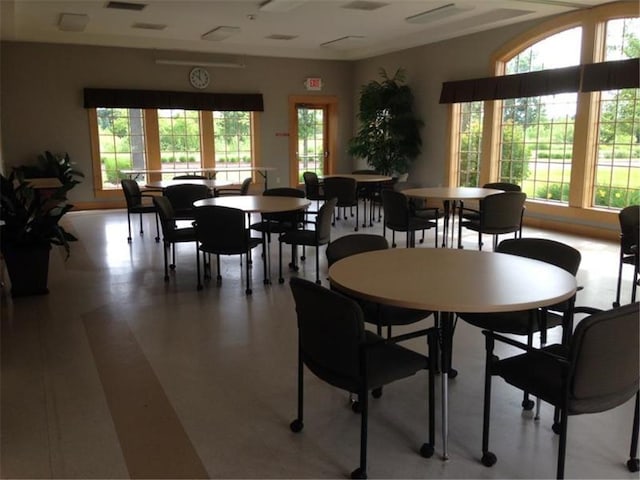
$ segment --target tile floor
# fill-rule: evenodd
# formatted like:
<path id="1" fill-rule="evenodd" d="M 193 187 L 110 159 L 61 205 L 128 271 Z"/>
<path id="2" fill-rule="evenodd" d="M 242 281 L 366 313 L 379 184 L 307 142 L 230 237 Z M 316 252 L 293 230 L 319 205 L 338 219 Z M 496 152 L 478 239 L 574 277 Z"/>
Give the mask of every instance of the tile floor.
<path id="1" fill-rule="evenodd" d="M 177 268 L 168 283 L 163 282 L 162 249 L 153 239 L 152 217 L 144 218 L 145 237 L 135 235 L 131 246 L 126 242 L 126 213 L 121 211 L 74 212 L 66 217 L 66 223 L 80 239 L 67 262 L 57 250 L 51 252 L 49 295 L 11 300 L 5 287 L 0 291 L 2 338 L 0 469 L 1 478 L 345 478 L 358 462 L 359 417 L 348 408 L 347 395 L 307 375 L 305 430 L 300 434 L 291 433 L 288 426 L 296 410 L 296 329 L 292 298 L 287 284 L 263 286 L 260 264 L 253 266 L 253 296 L 245 297 L 238 257 L 223 258 L 223 286 L 208 285 L 196 292 L 194 246 L 179 246 Z M 520 407 L 521 394 L 497 379 L 494 383 L 491 446 L 499 462 L 490 469 L 479 464 L 484 355 L 480 331 L 460 321 L 454 341 L 454 362 L 460 373 L 450 384 L 450 461 L 421 458 L 417 451 L 426 437 L 425 375 L 419 375 L 387 387 L 382 399 L 370 402 L 369 478 L 554 478 L 557 438 L 551 431 L 552 409 L 543 404 L 541 422 L 534 422 Z M 566 476 L 574 478 L 639 478 L 626 470 L 633 405 L 631 401 L 612 412 L 570 418 Z M 525 228 L 525 235 L 556 238 L 575 246 L 583 253 L 578 304 L 609 308 L 614 297 L 618 250 L 617 243 Z M 313 252 L 308 252 L 309 258 L 298 274 L 313 279 Z M 335 237 L 352 232 L 352 223 L 335 226 Z M 475 248 L 475 233 L 464 234 L 465 248 Z M 277 276 L 277 245 L 274 241 L 272 271 Z M 623 298 L 630 298 L 630 281 L 624 282 Z M 326 279 L 326 262 L 321 249 L 321 268 Z M 381 233 L 380 224 L 363 232 Z M 410 345 L 418 350 L 424 346 L 416 340 Z M 432 246 L 431 232 L 424 245 Z"/>

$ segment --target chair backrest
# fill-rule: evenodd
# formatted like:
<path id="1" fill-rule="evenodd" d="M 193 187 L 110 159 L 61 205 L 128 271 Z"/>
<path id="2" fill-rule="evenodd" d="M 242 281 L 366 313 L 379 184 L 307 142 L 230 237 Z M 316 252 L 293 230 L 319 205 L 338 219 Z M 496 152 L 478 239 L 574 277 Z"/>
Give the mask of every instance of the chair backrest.
<path id="1" fill-rule="evenodd" d="M 127 204 L 127 208 L 130 208 L 140 206 L 142 203 L 141 192 L 138 184 L 136 181 L 129 179 L 121 179 L 121 186 L 124 193 L 125 199 Z"/>
<path id="2" fill-rule="evenodd" d="M 389 244 L 385 237 L 380 235 L 368 234 L 351 234 L 339 238 L 331 242 L 326 249 L 326 255 L 329 267 L 338 260 L 360 253 L 371 251 L 389 249 Z"/>
<path id="3" fill-rule="evenodd" d="M 206 179 L 207 177 L 203 175 L 195 174 L 185 174 L 183 175 L 178 175 L 173 177 L 174 180 L 191 179 Z"/>
<path id="4" fill-rule="evenodd" d="M 483 188 L 496 189 L 506 191 L 511 191 L 520 192 L 522 188 L 518 185 L 513 183 L 505 182 L 494 182 L 490 183 L 483 184 Z"/>
<path id="5" fill-rule="evenodd" d="M 246 214 L 240 209 L 211 205 L 194 208 L 196 240 L 201 244 L 201 249 L 212 253 L 227 254 L 235 254 L 244 253 L 249 250 L 249 231 L 246 227 Z"/>
<path id="6" fill-rule="evenodd" d="M 522 192 L 518 192 L 506 191 L 506 192 L 489 195 L 480 201 L 480 224 L 483 229 L 496 230 L 500 230 L 505 233 L 517 231 L 521 225 L 523 208 L 526 198 L 526 194 Z"/>
<path id="7" fill-rule="evenodd" d="M 517 239 L 507 239 L 500 242 L 495 251 L 529 258 L 545 262 L 562 268 L 575 276 L 577 274 L 581 261 L 581 253 L 575 248 L 561 242 L 549 239 L 535 238 L 519 238 Z"/>
<path id="8" fill-rule="evenodd" d="M 316 173 L 311 171 L 304 171 L 303 174 L 303 179 L 305 186 L 305 193 L 308 198 L 314 197 L 312 199 L 320 196 L 320 185 L 318 177 Z"/>
<path id="9" fill-rule="evenodd" d="M 240 195 L 247 195 L 252 181 L 252 177 L 248 177 L 243 180 L 243 181 L 240 187 Z"/>
<path id="10" fill-rule="evenodd" d="M 324 179 L 324 191 L 326 198 L 337 198 L 337 206 L 351 206 L 356 204 L 357 200 L 357 183 L 355 179 L 347 177 L 329 177 Z"/>
<path id="11" fill-rule="evenodd" d="M 153 196 L 153 202 L 156 207 L 161 224 L 162 231 L 165 238 L 168 239 L 176 227 L 174 210 L 169 199 L 163 196 Z"/>
<path id="12" fill-rule="evenodd" d="M 299 189 L 291 187 L 278 187 L 276 188 L 271 188 L 264 191 L 263 194 L 265 196 L 280 196 L 300 198 L 305 198 L 305 192 Z"/>
<path id="13" fill-rule="evenodd" d="M 337 198 L 330 198 L 325 201 L 318 211 L 316 218 L 316 227 L 319 244 L 325 244 L 330 242 L 331 234 L 331 222 L 333 211 L 337 204 Z"/>
<path id="14" fill-rule="evenodd" d="M 297 211 L 293 212 L 266 213 L 261 217 L 266 220 L 284 222 L 294 222 L 304 220 L 304 211 Z M 280 196 L 298 198 L 305 198 L 305 192 L 299 189 L 291 187 L 279 187 L 268 189 L 263 192 L 263 196 Z"/>
<path id="15" fill-rule="evenodd" d="M 640 205 L 632 205 L 624 208 L 620 211 L 618 216 L 620 225 L 620 237 L 622 252 L 627 255 L 634 252 L 630 249 L 634 245 L 638 245 L 640 233 Z"/>
<path id="16" fill-rule="evenodd" d="M 303 361 L 317 376 L 331 384 L 343 388 L 348 388 L 360 375 L 360 367 L 359 348 L 365 338 L 363 316 L 361 309 L 356 302 L 342 295 L 304 279 L 293 277 L 289 283 L 295 302 L 299 335 L 299 348 Z"/>
<path id="17" fill-rule="evenodd" d="M 410 211 L 408 198 L 401 192 L 390 189 L 381 191 L 385 225 L 389 228 L 397 230 L 403 230 L 408 228 L 409 215 Z"/>
<path id="18" fill-rule="evenodd" d="M 622 404 L 635 395 L 639 387 L 639 312 L 639 302 L 599 313 L 584 319 L 578 324 L 572 337 L 570 359 L 568 413 L 594 413 L 610 409 Z"/>
<path id="19" fill-rule="evenodd" d="M 210 190 L 206 185 L 186 184 L 178 184 L 165 187 L 163 190 L 163 194 L 171 203 L 176 215 L 180 216 L 186 214 L 191 214 L 193 210 L 193 203 L 198 200 L 210 197 Z"/>

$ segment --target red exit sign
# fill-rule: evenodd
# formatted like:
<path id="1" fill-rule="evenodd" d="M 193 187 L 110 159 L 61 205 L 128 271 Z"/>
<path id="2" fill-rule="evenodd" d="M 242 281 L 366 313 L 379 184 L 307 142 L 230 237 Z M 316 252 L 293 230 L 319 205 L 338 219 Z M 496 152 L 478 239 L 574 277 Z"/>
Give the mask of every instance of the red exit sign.
<path id="1" fill-rule="evenodd" d="M 314 91 L 320 91 L 322 88 L 322 79 L 319 77 L 308 77 L 305 82 L 305 86 L 307 90 Z"/>

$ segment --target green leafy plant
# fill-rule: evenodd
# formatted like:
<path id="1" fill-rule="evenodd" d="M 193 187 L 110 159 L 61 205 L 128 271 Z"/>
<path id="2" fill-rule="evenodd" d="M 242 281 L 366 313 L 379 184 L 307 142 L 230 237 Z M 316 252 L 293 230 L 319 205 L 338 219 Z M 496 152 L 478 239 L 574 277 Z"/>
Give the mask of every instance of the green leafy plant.
<path id="1" fill-rule="evenodd" d="M 358 117 L 361 123 L 358 134 L 350 140 L 348 152 L 355 157 L 365 159 L 372 168 L 383 174 L 390 175 L 406 173 L 414 159 L 419 155 L 421 147 L 420 128 L 424 123 L 413 112 L 413 95 L 410 88 L 404 84 L 406 74 L 400 69 L 390 78 L 384 69 L 380 69 L 379 73 L 383 80 L 370 82 L 361 87 Z"/>
<path id="2" fill-rule="evenodd" d="M 46 151 L 39 155 L 35 165 L 24 165 L 13 168 L 21 177 L 26 179 L 33 178 L 56 178 L 60 180 L 61 186 L 58 192 L 56 192 L 57 196 L 66 198 L 66 193 L 81 182 L 80 178 L 84 178 L 84 173 L 74 169 L 68 153 L 53 155 L 50 151 Z"/>

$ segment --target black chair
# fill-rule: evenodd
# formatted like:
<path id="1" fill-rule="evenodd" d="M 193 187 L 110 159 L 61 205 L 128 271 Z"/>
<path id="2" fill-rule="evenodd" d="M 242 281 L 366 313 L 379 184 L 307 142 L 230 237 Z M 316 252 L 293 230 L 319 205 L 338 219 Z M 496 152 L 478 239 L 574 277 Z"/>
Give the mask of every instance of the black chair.
<path id="1" fill-rule="evenodd" d="M 319 207 L 319 202 L 325 200 L 325 195 L 322 187 L 316 173 L 311 171 L 304 171 L 303 174 L 303 179 L 305 187 L 305 192 L 306 198 L 312 201 L 316 201 Z"/>
<path id="2" fill-rule="evenodd" d="M 222 278 L 220 272 L 220 255 L 246 255 L 245 267 L 246 285 L 245 293 L 249 296 L 252 292 L 250 285 L 250 251 L 259 245 L 263 244 L 263 264 L 264 282 L 267 283 L 266 270 L 266 257 L 265 246 L 261 238 L 251 237 L 250 230 L 246 228 L 246 214 L 240 209 L 209 205 L 195 208 L 194 212 L 195 220 L 194 225 L 198 246 L 196 250 L 197 256 L 197 275 L 198 279 L 197 290 L 203 289 L 201 279 L 199 253 L 215 254 L 217 263 L 217 285 L 221 286 Z"/>
<path id="3" fill-rule="evenodd" d="M 324 193 L 326 198 L 337 198 L 337 205 L 336 203 L 337 210 L 331 225 L 335 225 L 335 220 L 340 220 L 340 208 L 343 208 L 343 218 L 347 220 L 346 208 L 356 207 L 355 224 L 354 230 L 358 232 L 359 211 L 357 189 L 357 183 L 355 179 L 346 177 L 329 177 L 324 179 Z"/>
<path id="4" fill-rule="evenodd" d="M 638 281 L 639 255 L 638 248 L 640 233 L 640 205 L 633 205 L 623 208 L 618 215 L 620 227 L 620 252 L 616 296 L 613 306 L 619 306 L 620 302 L 623 264 L 632 265 L 634 268 L 634 274 L 632 284 L 632 292 L 631 301 L 635 303 Z"/>
<path id="5" fill-rule="evenodd" d="M 365 322 L 376 325 L 378 335 L 382 335 L 382 328 L 387 327 L 387 338 L 391 338 L 393 325 L 406 325 L 418 322 L 434 314 L 434 312 L 384 305 L 363 300 L 357 300 L 363 310 Z M 339 238 L 331 242 L 325 249 L 329 268 L 338 260 L 360 253 L 389 249 L 389 244 L 384 236 L 370 234 L 351 234 Z"/>
<path id="6" fill-rule="evenodd" d="M 521 186 L 517 184 L 506 182 L 491 182 L 483 185 L 482 188 L 496 189 L 498 190 L 520 192 L 521 190 Z M 461 203 L 462 217 L 467 220 L 478 220 L 480 215 L 479 208 L 474 208 L 464 207 L 464 203 Z M 521 237 L 521 228 L 519 234 Z M 524 208 L 523 213 L 524 215 Z"/>
<path id="7" fill-rule="evenodd" d="M 293 251 L 291 266 L 294 270 L 298 269 L 296 262 L 297 260 L 295 252 L 298 245 L 305 246 L 313 246 L 316 250 L 315 262 L 316 270 L 316 283 L 320 285 L 319 272 L 319 247 L 329 243 L 331 239 L 331 216 L 338 199 L 332 198 L 325 201 L 317 213 L 315 222 L 304 219 L 301 221 L 305 228 L 288 231 L 279 236 L 279 283 L 284 283 L 282 268 L 282 243 L 292 245 Z M 308 226 L 313 226 L 313 229 L 306 228 Z"/>
<path id="8" fill-rule="evenodd" d="M 239 187 L 220 187 L 215 189 L 215 196 L 240 195 L 247 195 L 249 191 L 250 186 L 252 182 L 252 178 L 247 176 L 243 181 Z"/>
<path id="9" fill-rule="evenodd" d="M 298 228 L 304 218 L 304 211 L 295 210 L 291 212 L 263 213 L 261 217 L 261 221 L 256 223 L 251 224 L 250 228 L 254 230 L 259 231 L 265 234 L 270 242 L 270 234 L 275 233 L 280 234 Z M 299 189 L 289 187 L 270 188 L 263 192 L 263 196 L 281 196 L 297 198 L 305 198 L 305 192 Z"/>
<path id="10" fill-rule="evenodd" d="M 170 202 L 174 210 L 176 219 L 181 220 L 194 220 L 194 203 L 195 201 L 211 197 L 210 189 L 206 185 L 188 184 L 178 184 L 163 188 L 162 193 Z"/>
<path id="11" fill-rule="evenodd" d="M 142 193 L 137 182 L 130 179 L 121 179 L 121 186 L 125 197 L 127 208 L 128 232 L 127 242 L 132 243 L 131 230 L 131 225 L 130 214 L 140 214 L 140 235 L 144 235 L 142 219 L 142 214 L 147 213 L 153 213 L 156 221 L 156 230 L 157 234 L 155 238 L 156 243 L 160 241 L 160 236 L 157 211 L 153 203 L 145 203 L 143 199 L 148 198 L 153 199 L 154 195 Z"/>
<path id="12" fill-rule="evenodd" d="M 390 189 L 382 190 L 382 198 L 384 215 L 383 230 L 383 235 L 386 235 L 386 228 L 392 230 L 392 247 L 396 248 L 395 239 L 395 231 L 406 232 L 406 248 L 415 247 L 415 232 L 419 230 L 427 230 L 435 227 L 435 245 L 437 248 L 439 210 L 436 208 L 431 209 L 433 214 L 433 219 L 413 215 L 408 198 L 401 192 Z"/>
<path id="13" fill-rule="evenodd" d="M 482 463 L 490 467 L 497 462 L 496 455 L 489 450 L 489 439 L 491 396 L 491 377 L 495 374 L 516 388 L 531 392 L 561 411 L 556 478 L 564 478 L 568 417 L 572 415 L 603 412 L 623 404 L 635 395 L 635 411 L 632 429 L 630 456 L 627 466 L 630 472 L 638 472 L 639 460 L 637 456 L 639 413 L 638 405 L 639 369 L 639 304 L 635 303 L 608 311 L 595 313 L 579 323 L 568 345 L 551 345 L 540 350 L 489 331 L 484 331 L 486 338 L 486 361 L 482 453 Z M 503 359 L 494 356 L 494 344 L 496 340 L 525 351 L 521 354 Z"/>
<path id="14" fill-rule="evenodd" d="M 174 211 L 170 201 L 165 196 L 154 196 L 153 202 L 156 207 L 159 216 L 163 234 L 164 252 L 164 280 L 169 282 L 169 268 L 174 271 L 176 262 L 175 243 L 196 242 L 195 228 L 191 227 L 187 227 L 179 228 L 176 223 L 176 219 Z M 172 250 L 172 262 L 168 265 L 167 252 L 168 248 Z"/>
<path id="15" fill-rule="evenodd" d="M 482 238 L 482 234 L 489 234 L 493 236 L 493 248 L 496 248 L 499 234 L 514 233 L 516 238 L 521 231 L 524 203 L 526 199 L 526 194 L 522 192 L 510 191 L 506 192 L 490 195 L 480 201 L 479 217 L 461 221 L 459 225 L 458 238 L 461 238 L 461 233 L 462 227 L 478 232 L 478 244 L 479 250 L 482 250 L 483 243 Z"/>
<path id="16" fill-rule="evenodd" d="M 292 278 L 290 284 L 296 306 L 298 333 L 298 417 L 289 425 L 292 431 L 297 433 L 303 429 L 303 371 L 305 365 L 317 377 L 333 386 L 359 395 L 362 404 L 361 420 L 360 466 L 351 473 L 351 478 L 367 478 L 368 391 L 413 375 L 423 369 L 429 369 L 428 416 L 429 441 L 420 448 L 421 455 L 426 458 L 433 456 L 435 438 L 434 385 L 433 363 L 432 356 L 428 357 L 400 346 L 396 342 L 420 335 L 427 335 L 429 347 L 433 347 L 436 341 L 435 330 L 430 329 L 390 341 L 385 340 L 364 328 L 363 313 L 356 302 L 335 292 L 299 278 Z"/>
<path id="17" fill-rule="evenodd" d="M 559 326 L 564 326 L 563 337 L 566 344 L 572 329 L 572 321 L 574 298 L 544 309 L 497 313 L 458 313 L 458 317 L 470 324 L 482 329 L 500 333 L 527 336 L 529 346 L 533 346 L 533 334 L 540 331 L 540 342 L 542 348 L 546 345 L 547 330 Z M 505 239 L 496 248 L 495 252 L 530 258 L 552 264 L 561 268 L 575 276 L 579 269 L 581 261 L 581 255 L 578 250 L 568 245 L 551 239 L 531 238 Z M 525 392 L 522 403 L 523 409 L 530 410 L 535 405 Z M 539 419 L 540 402 L 538 402 L 535 418 Z"/>

